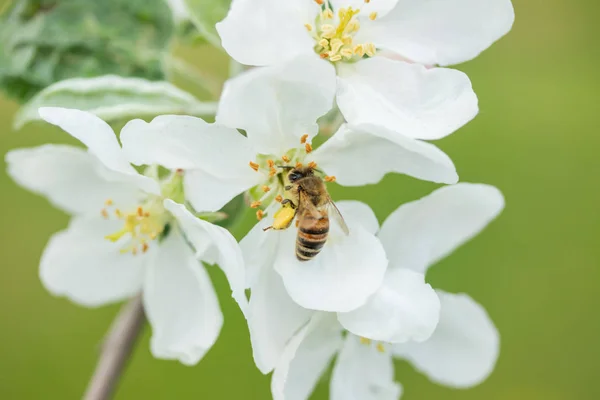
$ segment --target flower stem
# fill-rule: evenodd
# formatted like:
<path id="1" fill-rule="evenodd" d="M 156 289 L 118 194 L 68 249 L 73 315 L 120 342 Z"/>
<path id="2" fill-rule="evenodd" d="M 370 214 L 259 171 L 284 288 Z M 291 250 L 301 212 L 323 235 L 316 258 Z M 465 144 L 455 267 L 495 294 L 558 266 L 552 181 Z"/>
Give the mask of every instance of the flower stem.
<path id="1" fill-rule="evenodd" d="M 142 300 L 141 296 L 135 296 L 130 302 L 123 306 L 119 313 L 113 322 L 106 336 L 96 368 L 83 397 L 84 400 L 103 400 L 110 399 L 127 362 L 131 355 L 135 343 L 141 332 L 144 325 L 145 319 Z"/>

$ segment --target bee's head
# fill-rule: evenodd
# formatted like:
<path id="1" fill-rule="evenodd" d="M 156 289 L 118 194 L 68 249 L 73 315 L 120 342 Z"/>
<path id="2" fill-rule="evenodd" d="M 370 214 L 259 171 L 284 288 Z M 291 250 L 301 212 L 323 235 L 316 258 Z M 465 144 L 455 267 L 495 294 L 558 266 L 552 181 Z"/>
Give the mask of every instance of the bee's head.
<path id="1" fill-rule="evenodd" d="M 303 178 L 309 176 L 313 176 L 314 174 L 314 170 L 312 167 L 306 166 L 304 167 L 291 169 L 289 173 L 288 174 L 288 179 L 290 183 L 294 183 Z"/>

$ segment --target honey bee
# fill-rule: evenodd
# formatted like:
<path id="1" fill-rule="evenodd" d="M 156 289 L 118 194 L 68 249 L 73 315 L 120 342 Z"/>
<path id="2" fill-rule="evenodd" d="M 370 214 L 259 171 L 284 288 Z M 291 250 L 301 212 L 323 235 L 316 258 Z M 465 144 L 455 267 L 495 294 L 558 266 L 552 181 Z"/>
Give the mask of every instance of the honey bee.
<path id="1" fill-rule="evenodd" d="M 296 227 L 298 228 L 295 251 L 298 261 L 307 261 L 313 259 L 322 249 L 328 237 L 330 226 L 330 211 L 346 235 L 350 234 L 348 228 L 341 214 L 330 197 L 328 193 L 323 179 L 314 174 L 314 168 L 307 166 L 298 168 L 289 167 L 288 179 L 291 184 L 285 187 L 291 198 L 287 198 L 282 201 L 282 208 L 274 216 L 273 225 L 264 229 L 286 229 L 291 225 L 293 218 L 297 217 Z"/>

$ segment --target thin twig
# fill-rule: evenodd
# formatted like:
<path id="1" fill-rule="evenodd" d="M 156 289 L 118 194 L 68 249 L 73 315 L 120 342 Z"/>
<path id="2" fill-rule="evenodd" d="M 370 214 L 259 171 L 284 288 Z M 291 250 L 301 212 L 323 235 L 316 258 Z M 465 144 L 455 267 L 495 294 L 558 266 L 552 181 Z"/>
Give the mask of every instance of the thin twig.
<path id="1" fill-rule="evenodd" d="M 135 343 L 141 332 L 144 325 L 145 319 L 142 300 L 141 296 L 137 296 L 128 303 L 124 305 L 113 322 L 106 336 L 96 368 L 87 388 L 83 400 L 105 400 L 110 399 L 133 349 Z"/>

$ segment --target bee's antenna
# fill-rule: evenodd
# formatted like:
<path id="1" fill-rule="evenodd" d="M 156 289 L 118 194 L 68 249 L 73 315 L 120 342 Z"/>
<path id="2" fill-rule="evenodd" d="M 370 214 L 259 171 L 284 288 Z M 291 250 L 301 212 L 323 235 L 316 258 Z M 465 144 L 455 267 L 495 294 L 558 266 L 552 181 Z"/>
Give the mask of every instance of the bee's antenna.
<path id="1" fill-rule="evenodd" d="M 295 168 L 294 166 L 288 166 L 280 165 L 276 167 L 283 169 L 288 170 L 296 169 Z"/>

